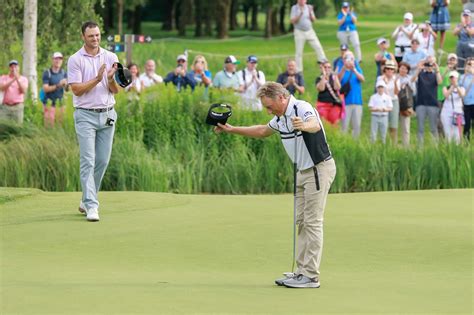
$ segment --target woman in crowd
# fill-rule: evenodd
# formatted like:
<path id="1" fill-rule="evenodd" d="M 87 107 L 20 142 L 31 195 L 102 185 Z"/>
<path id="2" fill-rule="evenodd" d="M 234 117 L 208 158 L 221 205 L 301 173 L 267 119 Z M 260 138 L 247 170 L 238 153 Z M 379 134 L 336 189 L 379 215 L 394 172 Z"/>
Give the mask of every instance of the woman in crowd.
<path id="1" fill-rule="evenodd" d="M 391 97 L 392 103 L 392 109 L 389 113 L 388 122 L 389 131 L 392 142 L 395 146 L 398 142 L 398 133 L 399 111 L 398 95 L 399 89 L 399 83 L 396 76 L 396 66 L 395 62 L 391 60 L 387 60 L 383 67 L 383 74 L 377 78 L 377 85 L 379 81 L 383 81 L 385 84 L 385 93 Z"/>
<path id="2" fill-rule="evenodd" d="M 455 71 L 457 71 L 457 67 L 458 59 L 455 53 L 449 53 L 447 59 L 447 66 L 440 66 L 440 73 L 442 77 L 443 81 L 442 82 L 438 87 L 438 97 L 439 105 L 441 108 L 445 98 L 444 96 L 443 89 L 443 88 L 450 85 L 450 81 L 449 76 L 450 72 Z"/>
<path id="3" fill-rule="evenodd" d="M 341 45 L 349 45 L 349 40 L 352 45 L 356 55 L 356 60 L 360 63 L 362 59 L 359 36 L 358 34 L 356 25 L 358 20 L 355 11 L 351 10 L 349 2 L 343 2 L 341 10 L 337 17 L 339 26 L 337 36 L 339 40 Z"/>
<path id="4" fill-rule="evenodd" d="M 404 93 L 405 98 L 399 98 L 400 112 L 400 127 L 401 131 L 402 143 L 404 147 L 409 147 L 410 143 L 410 129 L 411 117 L 414 112 L 413 110 L 414 98 L 416 94 L 416 87 L 409 73 L 411 69 L 409 64 L 402 62 L 399 65 L 399 73 L 397 77 L 400 89 L 399 94 Z M 406 104 L 402 104 L 401 102 L 406 102 Z"/>
<path id="5" fill-rule="evenodd" d="M 415 37 L 417 38 L 420 43 L 420 50 L 424 51 L 424 53 L 428 56 L 435 56 L 435 42 L 437 38 L 437 34 L 433 30 L 430 23 L 424 23 L 419 25 L 418 31 L 415 33 Z"/>
<path id="6" fill-rule="evenodd" d="M 457 46 L 456 53 L 460 60 L 458 65 L 460 73 L 464 73 L 464 65 L 465 59 L 474 56 L 474 26 L 471 20 L 471 10 L 464 10 L 461 15 L 461 23 L 458 24 L 454 30 L 454 35 L 458 36 L 458 41 Z"/>
<path id="7" fill-rule="evenodd" d="M 316 87 L 319 93 L 316 106 L 318 113 L 330 123 L 333 125 L 337 124 L 341 118 L 342 114 L 343 102 L 338 94 L 341 86 L 337 75 L 333 73 L 331 63 L 328 61 L 324 61 L 320 64 L 321 74 L 316 80 Z"/>
<path id="8" fill-rule="evenodd" d="M 208 69 L 208 65 L 206 60 L 204 56 L 200 55 L 196 55 L 193 62 L 191 66 L 191 70 L 193 71 L 189 72 L 196 82 L 196 86 L 197 85 L 208 87 L 212 82 L 212 77 L 211 73 Z"/>
<path id="9" fill-rule="evenodd" d="M 402 61 L 405 51 L 409 51 L 411 48 L 411 40 L 413 35 L 417 28 L 417 25 L 413 23 L 413 14 L 409 12 L 404 14 L 404 21 L 403 25 L 398 26 L 393 33 L 391 37 L 395 39 L 395 57 L 398 64 Z"/>
<path id="10" fill-rule="evenodd" d="M 450 16 L 448 10 L 449 0 L 431 0 L 431 5 L 433 9 L 431 15 L 430 19 L 433 30 L 437 33 L 439 30 L 440 34 L 440 39 L 439 48 L 442 50 L 444 46 L 446 31 L 450 29 Z"/>
<path id="11" fill-rule="evenodd" d="M 138 100 L 142 89 L 142 84 L 140 79 L 139 78 L 139 70 L 137 64 L 133 63 L 131 63 L 126 67 L 129 69 L 132 79 L 132 83 L 125 88 L 125 92 L 130 92 L 129 97 L 130 100 Z"/>
<path id="12" fill-rule="evenodd" d="M 444 134 L 447 141 L 450 142 L 454 140 L 456 144 L 460 144 L 462 130 L 463 118 L 463 98 L 465 95 L 465 89 L 458 85 L 458 81 L 459 73 L 456 71 L 450 71 L 449 76 L 450 85 L 443 88 L 443 93 L 445 97 L 445 101 L 444 101 L 440 116 L 443 127 Z"/>

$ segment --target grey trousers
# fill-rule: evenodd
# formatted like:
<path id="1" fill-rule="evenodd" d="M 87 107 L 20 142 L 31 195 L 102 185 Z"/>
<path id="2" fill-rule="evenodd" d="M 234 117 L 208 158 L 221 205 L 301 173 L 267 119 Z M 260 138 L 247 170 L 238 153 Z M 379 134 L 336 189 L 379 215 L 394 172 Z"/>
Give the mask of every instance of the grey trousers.
<path id="1" fill-rule="evenodd" d="M 361 123 L 362 119 L 363 107 L 362 105 L 352 105 L 350 104 L 345 106 L 346 115 L 343 121 L 342 122 L 342 131 L 347 134 L 349 127 L 350 123 L 352 126 L 352 135 L 355 140 L 359 137 L 361 130 Z"/>
<path id="2" fill-rule="evenodd" d="M 343 44 L 347 45 L 352 44 L 352 45 L 354 49 L 357 61 L 361 62 L 362 58 L 361 47 L 358 32 L 356 31 L 338 31 L 337 33 L 337 37 L 339 40 L 341 45 Z"/>
<path id="3" fill-rule="evenodd" d="M 113 126 L 105 126 L 107 115 L 116 121 L 117 119 L 117 113 L 113 109 L 108 112 L 99 113 L 78 109 L 76 109 L 74 113 L 75 128 L 79 144 L 80 152 L 80 177 L 82 189 L 82 201 L 87 209 L 95 208 L 99 208 L 98 193 L 104 175 L 110 159 L 115 128 L 115 122 Z"/>
<path id="4" fill-rule="evenodd" d="M 424 126 L 426 118 L 428 118 L 429 122 L 431 134 L 436 142 L 438 139 L 438 127 L 437 129 L 439 116 L 440 111 L 438 107 L 436 106 L 416 105 L 416 114 L 418 126 L 418 132 L 417 136 L 419 145 L 423 145 L 424 141 Z"/>
<path id="5" fill-rule="evenodd" d="M 370 138 L 372 143 L 376 142 L 378 132 L 380 132 L 382 143 L 386 143 L 386 137 L 389 123 L 389 119 L 388 115 L 374 115 L 374 113 L 371 117 L 371 136 Z"/>

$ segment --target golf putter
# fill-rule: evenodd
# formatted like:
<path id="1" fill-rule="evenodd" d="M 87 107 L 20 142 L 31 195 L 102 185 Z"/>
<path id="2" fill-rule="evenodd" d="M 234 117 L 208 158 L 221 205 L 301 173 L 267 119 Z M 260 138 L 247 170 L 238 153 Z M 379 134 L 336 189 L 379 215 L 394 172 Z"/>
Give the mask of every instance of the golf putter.
<path id="1" fill-rule="evenodd" d="M 293 172 L 294 182 L 293 189 L 294 195 L 293 228 L 293 253 L 292 266 L 291 271 L 293 272 L 295 271 L 296 251 L 296 216 L 297 218 L 296 209 L 296 189 L 297 183 L 296 185 L 297 179 L 297 131 L 298 130 L 294 129 L 294 135 L 295 139 L 294 146 L 294 153 Z M 294 104 L 295 116 L 298 117 L 296 104 L 295 106 Z"/>

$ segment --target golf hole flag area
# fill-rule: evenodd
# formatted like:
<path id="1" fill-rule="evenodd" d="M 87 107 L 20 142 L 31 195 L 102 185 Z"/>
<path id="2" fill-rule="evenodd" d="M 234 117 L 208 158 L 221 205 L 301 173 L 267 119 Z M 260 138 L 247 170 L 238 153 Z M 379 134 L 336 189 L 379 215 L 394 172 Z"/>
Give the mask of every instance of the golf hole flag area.
<path id="1" fill-rule="evenodd" d="M 194 314 L 199 313 L 230 314 L 324 314 L 328 313 L 391 314 L 421 313 L 430 314 L 472 314 L 472 234 L 473 190 L 448 190 L 339 194 L 329 195 L 325 216 L 325 239 L 321 273 L 321 289 L 290 289 L 274 285 L 273 281 L 291 268 L 293 204 L 292 195 L 249 195 L 245 196 L 189 195 L 137 192 L 100 192 L 101 222 L 89 223 L 77 210 L 81 193 L 54 193 L 2 188 L 0 192 L 0 314 Z"/>

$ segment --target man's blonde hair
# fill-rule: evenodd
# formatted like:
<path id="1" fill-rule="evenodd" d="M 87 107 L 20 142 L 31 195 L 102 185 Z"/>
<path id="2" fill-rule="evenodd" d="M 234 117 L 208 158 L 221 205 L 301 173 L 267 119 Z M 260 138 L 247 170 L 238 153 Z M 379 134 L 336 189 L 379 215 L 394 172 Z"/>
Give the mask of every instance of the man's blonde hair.
<path id="1" fill-rule="evenodd" d="M 276 99 L 277 97 L 281 95 L 285 97 L 286 98 L 290 96 L 290 94 L 287 89 L 283 87 L 280 83 L 272 82 L 266 82 L 265 84 L 260 87 L 257 91 L 257 98 L 267 97 L 272 99 Z"/>

